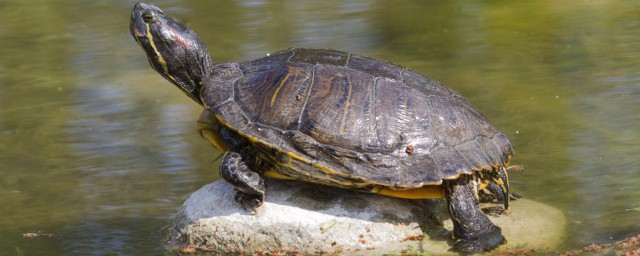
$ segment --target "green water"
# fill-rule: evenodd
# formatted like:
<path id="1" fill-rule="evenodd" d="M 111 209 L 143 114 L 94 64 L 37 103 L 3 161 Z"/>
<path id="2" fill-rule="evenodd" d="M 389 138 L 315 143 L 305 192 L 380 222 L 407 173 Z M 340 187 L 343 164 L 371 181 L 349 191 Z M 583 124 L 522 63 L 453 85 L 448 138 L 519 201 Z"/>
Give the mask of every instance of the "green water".
<path id="1" fill-rule="evenodd" d="M 516 153 L 513 163 L 525 165 L 527 172 L 511 174 L 513 188 L 524 196 L 562 209 L 570 220 L 564 250 L 595 242 L 609 242 L 640 231 L 640 6 L 636 0 L 541 1 L 269 1 L 247 0 L 243 1 L 161 1 L 156 3 L 200 33 L 217 61 L 245 60 L 293 46 L 341 49 L 395 62 L 430 76 L 461 92 L 513 140 Z M 152 70 L 127 29 L 133 1 L 28 1 L 4 0 L 0 2 L 0 255 L 58 255 L 115 254 L 128 255 L 172 253 L 163 247 L 161 233 L 188 194 L 217 178 L 217 163 L 212 161 L 220 155 L 195 134 L 195 121 L 201 109 Z M 39 231 L 53 236 L 23 237 L 24 233 Z"/>

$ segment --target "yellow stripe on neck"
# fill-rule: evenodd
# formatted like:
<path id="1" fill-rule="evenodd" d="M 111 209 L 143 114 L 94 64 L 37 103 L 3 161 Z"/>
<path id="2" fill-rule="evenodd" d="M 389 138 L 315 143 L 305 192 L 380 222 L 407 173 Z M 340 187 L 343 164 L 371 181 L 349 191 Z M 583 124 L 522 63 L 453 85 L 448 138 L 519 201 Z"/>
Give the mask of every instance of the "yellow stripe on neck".
<path id="1" fill-rule="evenodd" d="M 163 69 L 165 75 L 171 77 L 168 73 L 168 69 L 167 64 L 165 60 L 162 56 L 157 49 L 157 48 L 154 41 L 153 42 L 153 37 L 150 31 L 150 27 L 149 24 L 145 24 L 146 26 L 147 37 L 151 46 L 153 49 L 158 59 L 158 61 L 161 65 Z"/>

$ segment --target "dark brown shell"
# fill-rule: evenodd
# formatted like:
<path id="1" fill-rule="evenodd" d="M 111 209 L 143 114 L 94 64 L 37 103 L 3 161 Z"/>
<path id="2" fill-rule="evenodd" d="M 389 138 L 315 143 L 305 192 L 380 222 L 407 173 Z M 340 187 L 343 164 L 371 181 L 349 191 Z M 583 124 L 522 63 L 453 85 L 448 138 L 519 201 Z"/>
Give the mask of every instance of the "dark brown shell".
<path id="1" fill-rule="evenodd" d="M 340 51 L 307 49 L 291 49 L 262 58 L 237 64 L 223 64 L 229 71 L 220 68 L 203 92 L 203 100 L 223 123 L 252 141 L 276 152 L 284 152 L 310 166 L 294 168 L 299 177 L 313 177 L 321 175 L 317 170 L 324 170 L 323 175 L 336 175 L 353 183 L 379 184 L 399 188 L 418 187 L 427 184 L 440 184 L 443 179 L 456 179 L 458 175 L 505 165 L 512 153 L 512 146 L 507 137 L 495 129 L 465 98 L 434 80 L 397 65 Z M 221 88 L 233 88 L 220 93 Z"/>

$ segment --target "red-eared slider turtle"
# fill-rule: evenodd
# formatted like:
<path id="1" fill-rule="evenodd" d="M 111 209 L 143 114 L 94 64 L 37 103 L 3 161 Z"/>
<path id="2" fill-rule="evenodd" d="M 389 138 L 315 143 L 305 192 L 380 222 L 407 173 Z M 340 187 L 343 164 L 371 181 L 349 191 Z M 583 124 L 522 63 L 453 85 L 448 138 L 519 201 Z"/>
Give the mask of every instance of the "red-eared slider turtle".
<path id="1" fill-rule="evenodd" d="M 222 177 L 237 189 L 236 200 L 247 209 L 254 209 L 262 204 L 266 193 L 263 177 L 298 180 L 404 198 L 413 199 L 443 197 L 447 199 L 449 212 L 454 224 L 455 248 L 464 253 L 487 251 L 505 242 L 501 230 L 488 219 L 479 207 L 478 190 L 488 184 L 498 188 L 502 195 L 508 195 L 507 167 L 513 148 L 507 137 L 494 128 L 465 98 L 434 80 L 397 65 L 341 51 L 310 49 L 290 49 L 247 62 L 214 64 L 205 45 L 195 33 L 151 4 L 137 3 L 132 13 L 130 28 L 132 35 L 145 51 L 153 68 L 207 110 L 199 121 L 200 133 L 225 154 L 220 169 Z M 508 208 L 508 196 L 503 204 Z"/>

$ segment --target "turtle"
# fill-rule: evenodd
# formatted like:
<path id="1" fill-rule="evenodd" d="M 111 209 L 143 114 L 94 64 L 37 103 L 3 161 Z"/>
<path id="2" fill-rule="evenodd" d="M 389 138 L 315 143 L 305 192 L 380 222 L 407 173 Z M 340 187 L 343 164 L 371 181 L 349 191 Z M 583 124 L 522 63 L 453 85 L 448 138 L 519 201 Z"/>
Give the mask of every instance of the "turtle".
<path id="1" fill-rule="evenodd" d="M 445 198 L 453 224 L 453 249 L 465 254 L 489 251 L 506 242 L 501 230 L 482 211 L 479 205 L 479 191 L 490 187 L 501 195 L 505 210 L 509 208 L 509 183 L 506 169 L 513 154 L 513 147 L 508 137 L 499 131 L 463 96 L 435 80 L 399 65 L 352 53 L 327 49 L 292 48 L 252 60 L 237 62 L 214 63 L 206 46 L 195 32 L 154 5 L 140 2 L 135 5 L 131 15 L 130 32 L 145 52 L 152 68 L 204 108 L 198 122 L 198 130 L 214 147 L 224 153 L 220 165 L 220 176 L 236 189 L 235 200 L 248 211 L 253 211 L 263 204 L 266 193 L 265 178 L 289 179 L 407 199 Z"/>

